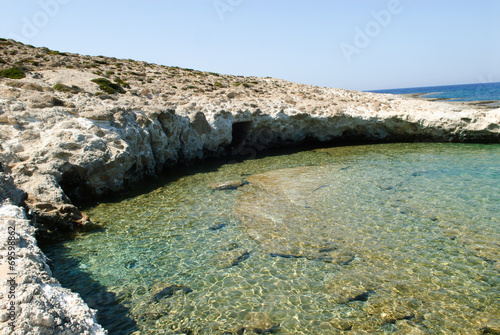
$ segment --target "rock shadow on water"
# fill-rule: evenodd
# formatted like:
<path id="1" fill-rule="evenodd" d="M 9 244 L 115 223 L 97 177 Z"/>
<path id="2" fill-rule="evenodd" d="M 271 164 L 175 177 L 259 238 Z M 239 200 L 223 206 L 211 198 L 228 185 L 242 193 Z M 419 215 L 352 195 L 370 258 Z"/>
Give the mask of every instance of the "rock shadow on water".
<path id="1" fill-rule="evenodd" d="M 88 306 L 96 311 L 97 321 L 100 324 L 111 334 L 126 334 L 131 333 L 139 329 L 135 320 L 130 317 L 130 310 L 124 305 L 120 303 L 120 297 L 115 293 L 110 291 L 103 285 L 93 279 L 90 274 L 81 269 L 85 267 L 81 261 L 73 257 L 69 256 L 68 249 L 61 243 L 43 247 L 43 252 L 52 260 L 50 261 L 59 265 L 55 268 L 51 269 L 56 279 L 60 282 L 63 287 L 71 289 L 74 292 L 78 293 Z"/>

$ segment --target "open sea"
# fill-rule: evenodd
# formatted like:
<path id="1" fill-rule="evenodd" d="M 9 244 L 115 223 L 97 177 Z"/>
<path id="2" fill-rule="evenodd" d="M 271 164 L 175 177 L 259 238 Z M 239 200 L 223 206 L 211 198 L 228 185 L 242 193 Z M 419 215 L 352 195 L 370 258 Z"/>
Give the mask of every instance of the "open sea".
<path id="1" fill-rule="evenodd" d="M 484 83 L 474 84 L 456 85 L 440 86 L 424 87 L 408 88 L 392 89 L 369 91 L 374 93 L 397 94 L 416 94 L 423 98 L 434 99 L 438 99 L 458 101 L 500 101 L 500 82 L 494 83 Z"/>

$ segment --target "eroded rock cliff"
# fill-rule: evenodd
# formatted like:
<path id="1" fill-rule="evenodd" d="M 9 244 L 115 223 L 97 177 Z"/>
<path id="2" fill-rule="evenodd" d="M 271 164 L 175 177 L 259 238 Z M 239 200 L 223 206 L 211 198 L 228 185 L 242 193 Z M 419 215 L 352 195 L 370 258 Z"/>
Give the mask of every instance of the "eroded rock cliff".
<path id="1" fill-rule="evenodd" d="M 500 110 L 474 109 L 466 105 L 430 102 L 399 97 L 303 85 L 270 78 L 248 78 L 222 75 L 116 59 L 65 54 L 29 47 L 13 41 L 3 41 L 2 49 L 16 52 L 6 63 L 24 65 L 25 79 L 0 79 L 0 158 L 3 168 L 12 175 L 17 186 L 28 194 L 26 203 L 46 231 L 66 231 L 74 229 L 75 224 L 85 226 L 89 220 L 72 204 L 72 200 L 94 198 L 109 192 L 117 192 L 132 186 L 146 176 L 157 173 L 167 166 L 203 158 L 238 153 L 251 156 L 253 152 L 274 146 L 298 143 L 307 140 L 413 141 L 417 140 L 498 142 L 500 137 Z M 100 75 L 108 76 L 125 94 L 109 93 L 109 88 L 92 81 Z"/>
<path id="2" fill-rule="evenodd" d="M 0 39 L 0 70 L 18 69 L 14 71 L 3 71 L 0 77 L 0 154 L 1 170 L 11 182 L 14 192 L 2 196 L 23 204 L 33 215 L 40 233 L 66 232 L 92 225 L 72 201 L 92 199 L 110 192 L 118 192 L 131 187 L 147 176 L 153 176 L 169 166 L 209 157 L 237 154 L 252 157 L 255 152 L 274 146 L 292 145 L 309 139 L 320 142 L 360 140 L 368 142 L 403 141 L 500 142 L 500 109 L 483 109 L 464 104 L 438 103 L 400 97 L 297 84 L 278 79 L 230 76 L 113 58 L 83 56 L 27 46 L 15 41 Z M 15 217 L 19 222 L 32 236 L 32 231 L 21 217 Z M 42 320 L 56 325 L 57 320 Z"/>

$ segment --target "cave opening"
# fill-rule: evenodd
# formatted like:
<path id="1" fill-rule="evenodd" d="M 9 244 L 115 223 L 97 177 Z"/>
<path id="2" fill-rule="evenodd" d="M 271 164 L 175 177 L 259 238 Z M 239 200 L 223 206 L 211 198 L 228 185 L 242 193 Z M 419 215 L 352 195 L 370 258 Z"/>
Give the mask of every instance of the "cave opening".
<path id="1" fill-rule="evenodd" d="M 252 125 L 252 121 L 244 121 L 242 122 L 236 122 L 232 124 L 232 138 L 231 147 L 234 148 L 238 148 L 247 138 L 250 131 Z"/>

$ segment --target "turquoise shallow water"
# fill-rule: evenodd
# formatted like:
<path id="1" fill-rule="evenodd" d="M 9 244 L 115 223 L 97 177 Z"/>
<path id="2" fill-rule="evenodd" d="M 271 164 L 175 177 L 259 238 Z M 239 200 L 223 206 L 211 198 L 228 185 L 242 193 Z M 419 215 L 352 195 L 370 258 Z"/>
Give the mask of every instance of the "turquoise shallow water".
<path id="1" fill-rule="evenodd" d="M 500 145 L 418 143 L 339 147 L 262 158 L 205 169 L 187 169 L 181 174 L 160 180 L 145 192 L 134 196 L 100 204 L 86 211 L 92 219 L 101 223 L 105 229 L 45 246 L 44 250 L 55 266 L 54 275 L 66 286 L 80 293 L 91 306 L 99 309 L 99 321 L 113 334 L 232 334 L 268 331 L 280 334 L 437 334 L 478 334 L 500 326 Z M 245 180 L 249 183 L 236 190 L 211 190 L 209 184 L 228 180 Z M 256 314 L 266 322 L 256 322 Z"/>

